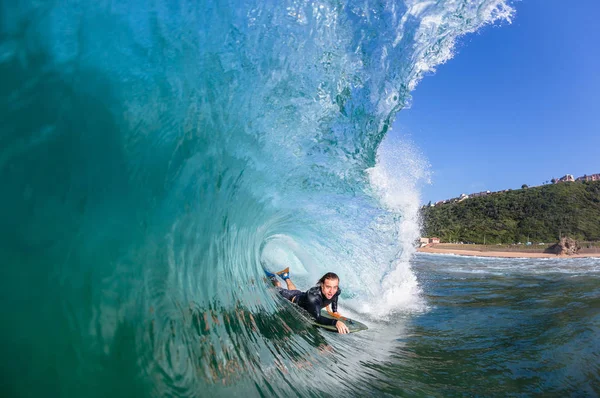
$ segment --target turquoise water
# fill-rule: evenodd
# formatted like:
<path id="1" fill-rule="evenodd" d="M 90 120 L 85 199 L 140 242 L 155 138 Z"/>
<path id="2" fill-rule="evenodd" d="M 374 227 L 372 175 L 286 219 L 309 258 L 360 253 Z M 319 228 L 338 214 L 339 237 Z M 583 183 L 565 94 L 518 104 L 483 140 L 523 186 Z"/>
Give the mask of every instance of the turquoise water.
<path id="1" fill-rule="evenodd" d="M 513 10 L 500 0 L 420 2 L 186 2 L 164 1 L 95 2 L 74 0 L 61 2 L 3 1 L 0 7 L 0 259 L 2 396 L 276 396 L 453 395 L 518 393 L 596 394 L 598 347 L 592 337 L 597 331 L 597 267 L 591 259 L 573 264 L 579 274 L 550 270 L 540 276 L 483 266 L 482 276 L 468 273 L 480 269 L 476 260 L 415 257 L 413 243 L 419 235 L 419 184 L 428 180 L 427 161 L 400 134 L 388 135 L 395 114 L 410 103 L 410 93 L 422 77 L 450 58 L 456 39 L 485 25 L 509 19 Z M 341 310 L 370 324 L 369 331 L 346 337 L 322 332 L 301 321 L 263 280 L 261 261 L 274 268 L 290 264 L 297 286 L 308 289 L 326 270 L 340 274 L 343 291 Z M 521 283 L 533 285 L 525 290 L 512 290 Z"/>

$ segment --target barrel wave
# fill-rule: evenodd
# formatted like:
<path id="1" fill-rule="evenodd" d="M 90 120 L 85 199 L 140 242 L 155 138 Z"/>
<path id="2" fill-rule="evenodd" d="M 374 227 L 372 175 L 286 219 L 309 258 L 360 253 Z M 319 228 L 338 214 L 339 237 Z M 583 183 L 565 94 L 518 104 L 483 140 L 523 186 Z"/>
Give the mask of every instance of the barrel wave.
<path id="1" fill-rule="evenodd" d="M 364 361 L 385 360 L 385 335 L 345 337 L 318 331 L 301 319 L 265 283 L 261 262 L 274 269 L 291 264 L 296 284 L 307 289 L 327 270 L 340 274 L 342 290 L 341 309 L 381 328 L 401 328 L 402 313 L 425 310 L 426 304 L 409 262 L 418 233 L 418 182 L 427 178 L 427 162 L 402 139 L 385 138 L 397 113 L 409 104 L 411 92 L 423 76 L 451 57 L 456 38 L 495 21 L 509 20 L 513 10 L 500 0 L 456 1 L 180 1 L 72 1 L 59 2 L 3 1 L 0 10 L 0 175 L 2 180 L 0 243 L 2 262 L 2 366 L 4 396 L 229 396 L 243 392 L 250 396 L 366 394 L 385 387 L 374 384 L 376 367 L 364 368 Z"/>

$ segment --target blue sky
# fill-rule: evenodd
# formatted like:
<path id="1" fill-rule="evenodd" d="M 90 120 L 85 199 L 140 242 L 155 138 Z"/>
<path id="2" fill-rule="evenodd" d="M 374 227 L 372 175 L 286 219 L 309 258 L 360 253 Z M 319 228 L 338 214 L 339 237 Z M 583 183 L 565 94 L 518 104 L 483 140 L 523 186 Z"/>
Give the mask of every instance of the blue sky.
<path id="1" fill-rule="evenodd" d="M 487 27 L 460 40 L 454 58 L 437 68 L 436 73 L 423 79 L 413 93 L 413 106 L 398 114 L 392 133 L 407 137 L 420 150 L 431 165 L 432 184 L 423 186 L 421 201 L 425 203 L 485 190 L 519 189 L 522 184 L 539 185 L 554 177 L 600 173 L 600 25 L 597 21 L 600 10 L 600 0 L 585 0 L 571 3 L 555 0 L 525 0 L 514 4 L 516 12 L 513 23 Z"/>

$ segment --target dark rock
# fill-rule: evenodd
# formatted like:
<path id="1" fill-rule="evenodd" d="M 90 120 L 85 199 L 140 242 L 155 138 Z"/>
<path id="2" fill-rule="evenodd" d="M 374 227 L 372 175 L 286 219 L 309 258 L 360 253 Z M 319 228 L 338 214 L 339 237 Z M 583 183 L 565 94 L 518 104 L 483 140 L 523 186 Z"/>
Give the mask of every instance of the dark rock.
<path id="1" fill-rule="evenodd" d="M 572 255 L 576 254 L 581 248 L 578 243 L 578 242 L 571 238 L 567 237 L 562 237 L 559 242 L 549 247 L 545 252 L 554 254 L 559 255 Z"/>

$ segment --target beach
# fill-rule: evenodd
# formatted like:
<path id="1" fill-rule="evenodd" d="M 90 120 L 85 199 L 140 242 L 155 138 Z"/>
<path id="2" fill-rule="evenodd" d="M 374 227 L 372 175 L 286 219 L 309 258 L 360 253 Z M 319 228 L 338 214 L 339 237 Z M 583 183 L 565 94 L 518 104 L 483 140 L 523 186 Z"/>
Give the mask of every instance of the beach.
<path id="1" fill-rule="evenodd" d="M 600 257 L 600 250 L 596 249 L 581 249 L 577 254 L 571 255 L 558 255 L 550 253 L 544 253 L 542 249 L 527 249 L 527 247 L 506 249 L 493 249 L 488 246 L 483 245 L 467 244 L 460 245 L 440 243 L 438 244 L 431 244 L 417 249 L 417 251 L 423 253 L 446 254 L 451 254 L 463 256 L 497 257 L 504 258 L 577 258 Z"/>

